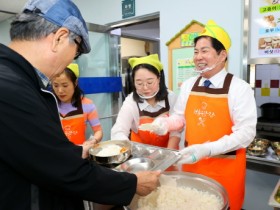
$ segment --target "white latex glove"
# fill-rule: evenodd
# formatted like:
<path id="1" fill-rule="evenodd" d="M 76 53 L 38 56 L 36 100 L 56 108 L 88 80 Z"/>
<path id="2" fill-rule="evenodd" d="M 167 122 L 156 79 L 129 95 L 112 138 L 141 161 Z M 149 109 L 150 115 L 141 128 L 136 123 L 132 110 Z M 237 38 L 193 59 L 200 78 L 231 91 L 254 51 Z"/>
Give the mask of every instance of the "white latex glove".
<path id="1" fill-rule="evenodd" d="M 211 146 L 210 148 L 209 144 L 206 143 L 204 144 L 195 144 L 187 147 L 179 151 L 179 152 L 182 156 L 177 163 L 178 165 L 183 164 L 192 164 L 197 162 L 202 159 L 210 156 L 211 152 Z"/>
<path id="2" fill-rule="evenodd" d="M 167 117 L 158 117 L 152 122 L 151 126 L 152 124 L 152 132 L 158 135 L 165 135 L 169 130 Z"/>
<path id="3" fill-rule="evenodd" d="M 158 117 L 153 121 L 152 126 L 153 130 L 151 131 L 159 135 L 164 135 L 168 132 L 175 131 L 181 132 L 185 124 L 185 120 L 183 116 L 173 115 L 172 115 L 168 117 L 167 116 L 163 117 Z"/>

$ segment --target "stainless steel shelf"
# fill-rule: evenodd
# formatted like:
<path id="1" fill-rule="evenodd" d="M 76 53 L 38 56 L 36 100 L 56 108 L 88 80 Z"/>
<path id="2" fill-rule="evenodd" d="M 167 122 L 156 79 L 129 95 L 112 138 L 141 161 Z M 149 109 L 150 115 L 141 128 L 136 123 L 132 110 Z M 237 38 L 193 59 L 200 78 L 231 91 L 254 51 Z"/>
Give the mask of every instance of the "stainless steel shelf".
<path id="1" fill-rule="evenodd" d="M 246 156 L 247 160 L 247 169 L 255 170 L 258 171 L 266 173 L 280 175 L 280 161 L 275 154 L 271 148 L 269 148 L 268 153 L 266 156 L 262 157 L 257 157 L 249 155 Z"/>
<path id="2" fill-rule="evenodd" d="M 276 132 L 268 131 L 257 131 L 257 134 L 261 136 L 277 137 L 279 138 L 280 136 L 280 134 Z"/>

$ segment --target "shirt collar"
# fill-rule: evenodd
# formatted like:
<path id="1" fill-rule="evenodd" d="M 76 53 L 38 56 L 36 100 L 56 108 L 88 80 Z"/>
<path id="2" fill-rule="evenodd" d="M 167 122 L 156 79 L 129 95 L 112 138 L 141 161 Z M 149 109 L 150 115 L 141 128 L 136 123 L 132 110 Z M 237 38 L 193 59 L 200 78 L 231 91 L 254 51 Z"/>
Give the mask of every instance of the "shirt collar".
<path id="1" fill-rule="evenodd" d="M 211 84 L 211 86 L 212 84 L 214 88 L 220 87 L 220 83 L 224 81 L 221 79 L 225 77 L 227 73 L 224 67 L 222 70 L 213 76 L 209 79 L 207 80 L 210 80 Z M 202 78 L 200 82 L 200 85 L 203 85 L 203 82 L 208 79 L 206 78 Z"/>
<path id="2" fill-rule="evenodd" d="M 147 107 L 151 106 L 145 99 L 143 103 L 138 103 L 139 107 L 141 111 L 145 110 Z M 165 108 L 165 101 L 163 100 L 159 101 L 156 103 L 156 106 L 160 106 Z"/>
<path id="3" fill-rule="evenodd" d="M 42 72 L 35 68 L 34 68 L 37 74 L 41 80 L 45 87 L 48 87 L 46 86 L 50 85 L 50 81 L 47 76 L 42 73 Z"/>

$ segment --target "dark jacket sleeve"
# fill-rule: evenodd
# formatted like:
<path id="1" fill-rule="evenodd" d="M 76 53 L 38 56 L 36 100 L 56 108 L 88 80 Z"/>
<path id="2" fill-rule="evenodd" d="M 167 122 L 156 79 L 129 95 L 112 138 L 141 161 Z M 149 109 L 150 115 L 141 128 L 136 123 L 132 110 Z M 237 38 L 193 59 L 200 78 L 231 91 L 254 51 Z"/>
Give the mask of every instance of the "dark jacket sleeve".
<path id="1" fill-rule="evenodd" d="M 35 88 L 27 79 L 23 79 L 14 74 L 4 75 L 0 73 L 0 121 L 1 133 L 0 160 L 9 166 L 10 174 L 14 173 L 17 178 L 10 181 L 20 185 L 24 182 L 35 184 L 40 188 L 51 192 L 63 195 L 105 204 L 122 205 L 128 205 L 131 201 L 136 191 L 137 179 L 134 174 L 116 172 L 112 170 L 97 165 L 81 158 L 82 148 L 71 143 L 64 134 L 59 119 L 55 101 L 53 95 Z"/>

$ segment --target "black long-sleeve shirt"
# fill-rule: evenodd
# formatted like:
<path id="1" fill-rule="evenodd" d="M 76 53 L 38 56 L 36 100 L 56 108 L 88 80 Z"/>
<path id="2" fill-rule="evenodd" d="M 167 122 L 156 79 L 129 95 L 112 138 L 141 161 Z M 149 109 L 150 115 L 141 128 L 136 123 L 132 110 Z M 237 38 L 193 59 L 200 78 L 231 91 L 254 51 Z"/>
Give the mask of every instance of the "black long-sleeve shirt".
<path id="1" fill-rule="evenodd" d="M 64 134 L 61 125 L 54 96 L 49 92 L 45 90 L 42 83 L 31 64 L 20 55 L 4 45 L 0 45 L 0 190 L 0 210 L 19 210 L 31 209 L 31 202 L 35 207 L 38 203 L 40 210 L 65 209 L 69 210 L 73 209 L 77 209 L 82 200 L 87 200 L 99 203 L 115 205 L 128 205 L 131 201 L 136 191 L 137 178 L 134 174 L 124 173 L 120 173 L 97 165 L 81 158 L 82 148 L 71 143 Z"/>

